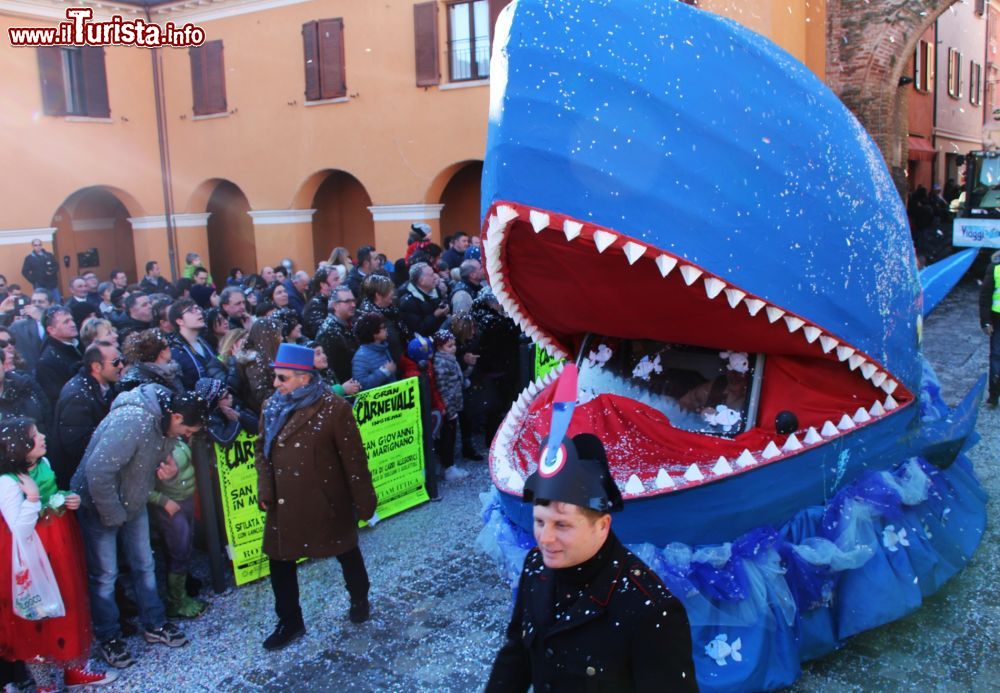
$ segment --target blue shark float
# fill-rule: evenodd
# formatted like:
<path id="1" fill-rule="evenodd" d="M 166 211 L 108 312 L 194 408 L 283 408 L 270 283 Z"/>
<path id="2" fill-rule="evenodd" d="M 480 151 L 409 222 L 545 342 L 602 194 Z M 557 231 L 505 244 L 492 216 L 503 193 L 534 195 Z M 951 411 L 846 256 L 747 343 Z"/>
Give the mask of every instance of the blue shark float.
<path id="1" fill-rule="evenodd" d="M 580 397 L 568 435 L 590 430 L 601 436 L 627 507 L 613 519 L 617 535 L 652 566 L 686 606 L 692 627 L 699 684 L 706 690 L 769 689 L 793 682 L 803 661 L 828 653 L 853 634 L 902 617 L 964 566 L 978 545 L 985 523 L 985 498 L 964 451 L 975 442 L 974 423 L 982 382 L 953 410 L 943 403 L 934 374 L 920 352 L 923 293 L 902 205 L 874 144 L 841 102 L 806 68 L 766 39 L 730 21 L 670 0 L 516 0 L 498 18 L 491 72 L 490 122 L 482 191 L 485 259 L 491 286 L 505 309 L 540 347 L 579 364 Z M 490 466 L 496 489 L 485 497 L 482 543 L 514 581 L 531 538 L 531 509 L 520 497 L 525 477 L 535 469 L 551 414 L 556 371 L 530 385 L 513 405 L 491 447 Z M 933 303 L 964 269 L 953 259 L 954 271 L 933 270 Z"/>

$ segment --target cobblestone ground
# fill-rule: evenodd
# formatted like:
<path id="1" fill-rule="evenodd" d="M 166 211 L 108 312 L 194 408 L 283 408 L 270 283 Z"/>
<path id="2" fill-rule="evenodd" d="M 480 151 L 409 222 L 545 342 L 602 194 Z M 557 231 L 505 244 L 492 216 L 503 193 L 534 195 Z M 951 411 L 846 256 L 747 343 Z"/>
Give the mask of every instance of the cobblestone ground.
<path id="1" fill-rule="evenodd" d="M 193 643 L 178 650 L 146 646 L 133 637 L 129 643 L 140 659 L 109 691 L 474 691 L 482 688 L 508 615 L 510 594 L 493 565 L 473 548 L 480 527 L 478 495 L 489 483 L 484 463 L 469 463 L 470 478 L 460 483 L 443 485 L 443 501 L 409 511 L 362 532 L 361 543 L 371 577 L 373 619 L 357 627 L 346 619 L 347 599 L 336 560 L 306 563 L 299 572 L 308 636 L 280 653 L 268 654 L 259 646 L 274 624 L 271 593 L 266 580 L 212 597 L 209 614 L 185 627 Z M 995 580 L 1000 548 L 996 523 L 1000 480 L 996 467 L 1000 411 L 983 410 L 979 425 L 982 441 L 972 454 L 978 473 L 991 494 L 988 531 L 971 564 L 910 617 L 851 639 L 840 651 L 807 665 L 794 691 L 896 690 L 993 691 L 1000 685 L 1000 603 Z M 986 367 L 986 341 L 978 329 L 975 286 L 959 287 L 925 323 L 925 351 L 938 370 L 949 402 L 959 399 Z"/>

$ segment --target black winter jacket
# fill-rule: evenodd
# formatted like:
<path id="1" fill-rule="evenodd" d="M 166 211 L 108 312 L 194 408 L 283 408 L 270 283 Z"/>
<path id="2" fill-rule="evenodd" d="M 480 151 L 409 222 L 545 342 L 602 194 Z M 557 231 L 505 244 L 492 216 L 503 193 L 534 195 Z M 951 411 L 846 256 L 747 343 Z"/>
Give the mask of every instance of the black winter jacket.
<path id="1" fill-rule="evenodd" d="M 77 347 L 46 336 L 36 369 L 37 379 L 49 401 L 53 403 L 58 401 L 62 388 L 79 370 L 82 360 L 82 354 Z"/>
<path id="2" fill-rule="evenodd" d="M 179 378 L 184 388 L 189 391 L 194 390 L 197 380 L 203 377 L 210 377 L 226 383 L 227 375 L 225 366 L 217 357 L 215 352 L 205 340 L 199 337 L 198 342 L 204 352 L 204 356 L 197 353 L 180 334 L 175 333 L 170 336 L 169 341 L 173 358 L 180 368 Z"/>
<path id="3" fill-rule="evenodd" d="M 596 573 L 582 583 L 574 579 L 572 568 L 556 571 L 545 567 L 539 549 L 528 552 L 520 580 L 513 614 L 507 630 L 507 640 L 497 655 L 485 690 L 489 693 L 527 690 L 564 692 L 697 691 L 693 662 L 690 628 L 684 607 L 640 559 L 625 548 L 612 533 L 595 558 L 583 564 L 583 570 L 597 569 Z M 558 600 L 562 618 L 554 618 Z"/>
<path id="4" fill-rule="evenodd" d="M 40 431 L 45 434 L 49 432 L 51 425 L 52 407 L 43 390 L 29 374 L 14 370 L 5 373 L 0 394 L 0 420 L 16 416 L 26 416 L 35 420 Z"/>
<path id="5" fill-rule="evenodd" d="M 438 296 L 437 289 L 432 296 L 424 293 L 412 285 L 408 285 L 406 292 L 402 294 L 400 301 L 400 316 L 411 334 L 420 334 L 429 338 L 440 328 L 446 319 L 446 315 L 437 316 L 433 313 L 439 308 L 442 302 L 448 303 Z"/>
<path id="6" fill-rule="evenodd" d="M 352 359 L 359 346 L 358 341 L 350 327 L 341 322 L 331 314 L 323 323 L 318 332 L 316 339 L 316 343 L 323 348 L 328 360 L 330 367 L 334 372 L 338 382 L 343 383 L 352 378 Z"/>
<path id="7" fill-rule="evenodd" d="M 58 263 L 54 255 L 44 250 L 39 254 L 33 252 L 26 256 L 23 263 L 21 273 L 35 288 L 43 288 L 52 289 L 58 285 Z"/>
<path id="8" fill-rule="evenodd" d="M 60 488 L 68 488 L 70 481 L 95 430 L 108 413 L 115 393 L 113 389 L 104 394 L 96 380 L 88 373 L 81 371 L 67 382 L 63 388 L 56 406 L 53 431 L 49 439 L 50 459 Z"/>

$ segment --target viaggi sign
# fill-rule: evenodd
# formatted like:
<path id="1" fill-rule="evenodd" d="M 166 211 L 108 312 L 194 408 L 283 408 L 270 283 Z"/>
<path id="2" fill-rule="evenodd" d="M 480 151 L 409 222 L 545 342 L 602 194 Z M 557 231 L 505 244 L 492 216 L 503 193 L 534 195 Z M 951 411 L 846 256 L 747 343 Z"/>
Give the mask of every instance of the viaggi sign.
<path id="1" fill-rule="evenodd" d="M 953 237 L 952 244 L 957 247 L 979 247 L 1000 248 L 1000 219 L 972 219 L 960 218 L 953 221 Z"/>

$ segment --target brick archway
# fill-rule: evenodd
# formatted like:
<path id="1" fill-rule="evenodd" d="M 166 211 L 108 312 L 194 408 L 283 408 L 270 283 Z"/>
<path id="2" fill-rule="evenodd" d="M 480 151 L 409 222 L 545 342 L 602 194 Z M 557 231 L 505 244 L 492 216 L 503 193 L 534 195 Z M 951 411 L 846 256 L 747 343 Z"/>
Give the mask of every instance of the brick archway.
<path id="1" fill-rule="evenodd" d="M 897 86 L 907 62 L 923 32 L 948 8 L 959 0 L 828 0 L 827 7 L 828 28 L 826 78 L 828 84 L 858 118 L 873 138 L 883 154 L 899 190 L 904 192 L 907 156 L 907 113 L 906 90 Z"/>

